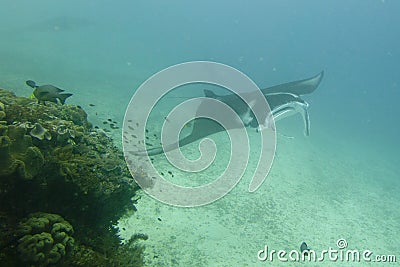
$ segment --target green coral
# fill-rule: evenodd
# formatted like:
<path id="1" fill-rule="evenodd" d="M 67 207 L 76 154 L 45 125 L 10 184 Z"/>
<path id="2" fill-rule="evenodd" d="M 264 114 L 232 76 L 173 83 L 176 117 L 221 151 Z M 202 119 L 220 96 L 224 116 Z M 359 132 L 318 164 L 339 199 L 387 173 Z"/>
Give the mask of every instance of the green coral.
<path id="1" fill-rule="evenodd" d="M 6 115 L 5 119 L 10 125 L 14 122 L 30 122 L 33 124 L 37 122 L 42 123 L 50 122 L 56 119 L 70 121 L 75 125 L 91 128 L 91 124 L 87 120 L 87 115 L 85 111 L 78 106 L 64 105 L 58 105 L 50 102 L 45 105 L 39 104 L 34 100 L 32 99 L 21 97 L 17 97 L 11 92 L 0 88 L 0 99 L 3 106 L 0 105 L 0 111 L 2 108 Z M 41 124 L 47 129 L 47 125 Z"/>
<path id="2" fill-rule="evenodd" d="M 40 123 L 35 123 L 33 128 L 30 130 L 29 134 L 33 137 L 38 138 L 36 139 L 42 140 L 46 139 L 47 140 L 51 140 L 52 137 L 48 130 L 43 127 Z"/>
<path id="3" fill-rule="evenodd" d="M 0 120 L 4 119 L 6 117 L 5 108 L 4 104 L 1 102 L 0 103 Z"/>
<path id="4" fill-rule="evenodd" d="M 31 179 L 36 176 L 44 186 L 56 181 L 58 185 L 65 183 L 71 186 L 77 195 L 87 195 L 102 198 L 122 193 L 132 195 L 128 199 L 133 195 L 137 187 L 128 170 L 122 156 L 122 151 L 113 145 L 112 139 L 101 131 L 94 129 L 87 120 L 87 115 L 83 109 L 78 106 L 66 105 L 41 105 L 32 100 L 21 97 L 17 97 L 8 91 L 0 89 L 0 95 L 6 115 L 6 120 L 0 124 L 0 149 L 1 167 L 0 176 L 11 175 L 16 172 L 22 177 Z M 46 134 L 52 137 L 46 139 Z"/>
<path id="5" fill-rule="evenodd" d="M 142 248 L 132 247 L 122 254 L 120 241 L 111 227 L 132 204 L 132 199 L 138 187 L 132 178 L 125 163 L 122 151 L 113 144 L 113 140 L 102 131 L 94 128 L 87 120 L 87 116 L 84 110 L 78 106 L 68 105 L 56 105 L 50 102 L 45 106 L 37 103 L 33 100 L 16 96 L 8 91 L 0 89 L 1 108 L 5 115 L 0 121 L 0 212 L 6 213 L 15 222 L 27 214 L 41 210 L 63 214 L 74 226 L 74 237 L 77 244 L 72 252 L 65 255 L 71 235 L 72 228 L 48 214 L 44 216 L 30 216 L 29 223 L 21 223 L 18 230 L 19 235 L 15 235 L 11 223 L 4 229 L 9 229 L 7 245 L 0 246 L 0 263 L 2 252 L 10 259 L 29 259 L 31 265 L 45 265 L 57 261 L 57 265 L 72 266 L 88 266 L 88 262 L 92 262 L 92 266 L 132 266 L 132 255 L 135 255 L 134 266 L 142 265 Z M 86 252 L 90 252 L 91 258 L 82 258 Z M 18 261 L 15 266 L 26 266 Z M 15 241 L 12 236 L 17 236 Z"/>
<path id="6" fill-rule="evenodd" d="M 14 173 L 18 173 L 21 178 L 31 179 L 37 175 L 44 163 L 44 159 L 41 151 L 37 147 L 33 146 L 32 141 L 30 136 L 25 134 L 27 130 L 23 127 L 20 127 L 13 125 L 6 126 L 1 124 L 0 129 L 0 177 L 4 176 L 8 176 Z"/>
<path id="7" fill-rule="evenodd" d="M 60 216 L 56 214 L 42 213 L 38 212 L 32 214 L 26 219 L 20 223 L 17 233 L 21 236 L 18 241 L 18 251 L 21 257 L 22 261 L 32 264 L 37 264 L 41 266 L 46 266 L 50 264 L 56 264 L 65 256 L 68 251 L 71 251 L 74 246 L 74 239 L 71 237 L 74 232 L 72 225 L 67 222 Z"/>

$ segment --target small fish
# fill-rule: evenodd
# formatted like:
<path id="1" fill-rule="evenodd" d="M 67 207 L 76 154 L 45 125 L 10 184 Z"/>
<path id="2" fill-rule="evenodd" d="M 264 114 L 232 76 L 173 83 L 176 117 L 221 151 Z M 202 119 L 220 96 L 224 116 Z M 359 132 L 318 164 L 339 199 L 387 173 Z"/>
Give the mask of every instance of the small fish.
<path id="1" fill-rule="evenodd" d="M 154 146 L 151 144 L 146 142 L 145 144 L 148 146 Z"/>
<path id="2" fill-rule="evenodd" d="M 136 123 L 136 126 L 139 127 L 139 123 Z"/>
<path id="3" fill-rule="evenodd" d="M 302 242 L 301 246 L 300 247 L 300 252 L 303 253 L 303 251 L 306 256 L 308 253 L 308 251 L 310 251 L 310 249 L 306 243 L 307 242 Z"/>
<path id="4" fill-rule="evenodd" d="M 94 107 L 96 105 L 94 104 L 89 104 L 90 107 Z"/>
<path id="5" fill-rule="evenodd" d="M 168 171 L 168 174 L 172 175 L 172 172 L 170 171 Z"/>
<path id="6" fill-rule="evenodd" d="M 107 121 L 103 121 L 103 124 L 108 124 L 108 122 Z"/>
<path id="7" fill-rule="evenodd" d="M 130 120 L 129 118 L 128 122 L 132 122 L 131 118 Z"/>
<path id="8" fill-rule="evenodd" d="M 57 98 L 61 104 L 64 104 L 67 98 L 73 95 L 69 93 L 60 93 L 65 91 L 52 85 L 47 85 L 37 86 L 35 82 L 31 80 L 27 80 L 26 83 L 29 86 L 35 89 L 33 92 L 34 97 L 37 99 L 39 104 L 42 102 L 45 106 L 46 102 L 47 101 L 52 102 L 57 104 L 58 103 Z"/>
<path id="9" fill-rule="evenodd" d="M 133 134 L 132 133 L 131 137 L 136 138 L 137 138 L 137 136 Z"/>
<path id="10" fill-rule="evenodd" d="M 147 129 L 145 129 L 145 132 L 148 133 L 150 131 Z"/>
<path id="11" fill-rule="evenodd" d="M 131 130 L 134 131 L 134 128 L 130 126 L 127 127 Z"/>
<path id="12" fill-rule="evenodd" d="M 98 126 L 94 126 L 95 129 L 99 129 L 99 127 Z"/>
<path id="13" fill-rule="evenodd" d="M 112 122 L 112 119 L 108 118 L 110 119 L 106 119 L 110 122 Z"/>

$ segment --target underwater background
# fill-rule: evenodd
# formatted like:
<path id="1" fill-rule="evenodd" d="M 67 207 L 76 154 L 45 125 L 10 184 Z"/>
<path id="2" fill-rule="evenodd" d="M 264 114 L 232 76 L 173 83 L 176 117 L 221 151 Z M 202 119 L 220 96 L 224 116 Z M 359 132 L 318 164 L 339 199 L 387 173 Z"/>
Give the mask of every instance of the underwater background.
<path id="1" fill-rule="evenodd" d="M 262 88 L 313 76 L 323 70 L 326 74 L 315 92 L 304 97 L 310 104 L 311 136 L 304 137 L 301 117 L 296 116 L 277 122 L 277 131 L 294 139 L 278 135 L 276 156 L 270 173 L 263 185 L 254 193 L 248 193 L 247 188 L 254 162 L 236 187 L 225 197 L 209 205 L 196 208 L 178 208 L 160 203 L 139 190 L 133 190 L 135 204 L 118 213 L 119 220 L 113 220 L 113 233 L 126 242 L 134 235 L 143 250 L 143 265 L 148 266 L 260 266 L 271 264 L 278 266 L 297 266 L 303 262 L 260 261 L 256 254 L 266 246 L 276 250 L 298 250 L 303 240 L 315 251 L 337 247 L 336 240 L 345 239 L 349 249 L 370 250 L 376 255 L 396 255 L 399 262 L 400 243 L 397 237 L 400 230 L 400 182 L 399 178 L 400 114 L 397 103 L 400 96 L 400 36 L 399 19 L 400 2 L 395 0 L 283 1 L 115 1 L 20 1 L 2 0 L 0 11 L 0 88 L 11 90 L 18 96 L 29 97 L 33 89 L 24 84 L 26 80 L 33 80 L 40 84 L 52 84 L 74 94 L 66 100 L 67 105 L 79 105 L 87 113 L 89 122 L 100 129 L 104 128 L 116 147 L 114 151 L 120 151 L 122 127 L 125 110 L 135 90 L 153 74 L 172 65 L 193 60 L 209 60 L 229 65 L 245 73 Z M 186 174 L 174 168 L 162 156 L 158 156 L 155 163 L 158 169 L 175 173 L 176 181 L 206 181 L 209 174 Z M 75 227 L 71 209 L 59 213 Z M 30 212 L 54 212 L 45 204 Z M 222 159 L 211 171 L 217 173 L 224 168 Z M 338 265 L 328 259 L 316 265 Z M 250 133 L 254 140 L 252 146 L 257 147 L 257 132 Z M 54 104 L 46 112 L 58 113 Z M 195 151 L 197 146 L 184 147 L 186 151 Z M 214 138 L 224 140 L 224 134 L 217 134 Z M 81 132 L 87 134 L 92 131 L 89 126 Z M 119 211 L 118 201 L 113 201 L 114 208 Z M 22 212 L 20 217 L 28 217 L 28 212 Z M 374 264 L 361 261 L 360 266 Z M 84 145 L 94 147 L 91 140 Z M 176 99 L 171 99 L 170 105 L 176 104 Z M 104 141 L 102 149 L 110 146 Z M 82 239 L 82 245 L 91 243 Z M 79 123 L 86 127 L 83 118 Z M 160 114 L 159 123 L 165 119 Z"/>

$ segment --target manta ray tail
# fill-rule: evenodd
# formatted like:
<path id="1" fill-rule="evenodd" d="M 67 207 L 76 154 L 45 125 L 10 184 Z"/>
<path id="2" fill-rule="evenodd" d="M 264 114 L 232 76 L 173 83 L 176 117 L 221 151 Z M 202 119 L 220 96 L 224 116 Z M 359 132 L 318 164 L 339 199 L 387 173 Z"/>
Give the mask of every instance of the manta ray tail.
<path id="1" fill-rule="evenodd" d="M 187 136 L 179 141 L 179 143 L 170 144 L 163 147 L 158 147 L 145 150 L 135 151 L 131 152 L 135 155 L 138 156 L 144 156 L 149 155 L 147 156 L 152 156 L 164 153 L 175 149 L 179 147 L 180 148 L 197 140 L 198 140 L 197 136 L 192 132 L 189 136 Z"/>
<path id="2" fill-rule="evenodd" d="M 152 156 L 167 152 L 185 146 L 198 140 L 200 140 L 212 134 L 223 131 L 224 129 L 222 126 L 212 120 L 205 118 L 197 118 L 193 124 L 192 130 L 190 134 L 181 139 L 177 142 L 170 144 L 164 145 L 164 147 L 158 147 L 145 150 L 131 152 L 135 155 L 142 156 L 148 155 Z"/>

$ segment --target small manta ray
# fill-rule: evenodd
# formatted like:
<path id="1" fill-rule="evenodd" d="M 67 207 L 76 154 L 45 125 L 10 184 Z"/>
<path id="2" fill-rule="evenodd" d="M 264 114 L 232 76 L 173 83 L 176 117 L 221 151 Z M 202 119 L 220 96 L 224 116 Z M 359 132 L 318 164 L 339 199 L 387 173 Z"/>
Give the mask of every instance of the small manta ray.
<path id="1" fill-rule="evenodd" d="M 257 104 L 258 99 L 254 97 L 250 103 L 250 107 L 243 101 L 241 97 L 235 94 L 222 95 L 218 95 L 209 90 L 204 90 L 205 97 L 216 99 L 226 104 L 234 110 L 242 120 L 243 124 L 237 124 L 237 128 L 243 125 L 254 128 L 258 131 L 271 127 L 271 116 L 276 121 L 298 113 L 302 115 L 305 127 L 304 134 L 309 137 L 310 131 L 310 121 L 307 108 L 309 104 L 299 96 L 312 93 L 319 85 L 325 73 L 322 71 L 314 77 L 282 84 L 263 89 L 261 91 L 270 106 L 271 114 L 265 114 L 265 121 L 258 122 L 252 111 L 252 107 Z M 163 147 L 157 147 L 133 152 L 135 155 L 142 156 L 146 155 L 151 156 L 167 152 L 194 142 L 204 138 L 212 134 L 224 131 L 223 127 L 211 120 L 204 118 L 198 118 L 193 121 L 192 131 L 189 135 L 179 140 L 178 144 L 168 144 Z M 247 93 L 250 97 L 259 95 L 251 92 Z M 208 108 L 207 106 L 203 107 L 200 105 L 198 111 L 202 108 Z"/>
<path id="2" fill-rule="evenodd" d="M 61 104 L 64 104 L 66 99 L 71 96 L 73 95 L 69 93 L 60 93 L 65 91 L 52 85 L 47 85 L 37 86 L 35 82 L 31 80 L 27 80 L 26 83 L 29 86 L 35 89 L 33 92 L 34 97 L 37 98 L 39 105 L 42 101 L 45 106 L 46 102 L 44 101 L 48 101 L 58 104 L 57 99 L 59 100 Z"/>

